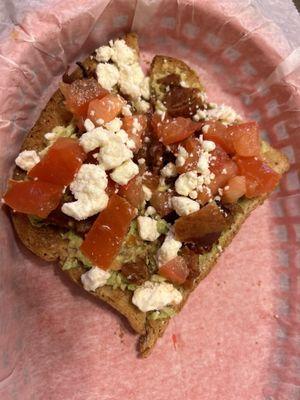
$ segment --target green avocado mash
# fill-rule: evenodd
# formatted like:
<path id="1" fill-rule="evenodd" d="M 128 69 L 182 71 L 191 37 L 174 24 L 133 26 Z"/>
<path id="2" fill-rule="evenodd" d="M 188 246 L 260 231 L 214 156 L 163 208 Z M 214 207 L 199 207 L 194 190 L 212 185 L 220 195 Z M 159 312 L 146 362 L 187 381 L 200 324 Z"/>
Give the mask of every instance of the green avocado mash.
<path id="1" fill-rule="evenodd" d="M 137 222 L 134 220 L 131 224 L 130 228 L 119 253 L 114 262 L 117 265 L 121 265 L 125 263 L 134 262 L 141 258 L 145 260 L 151 275 L 157 270 L 156 255 L 157 251 L 160 246 L 160 241 L 158 240 L 154 242 L 145 242 L 139 237 L 137 229 Z M 83 239 L 72 231 L 68 231 L 67 233 L 63 234 L 63 238 L 69 240 L 69 254 L 61 269 L 66 270 L 80 266 L 91 269 L 92 265 L 79 249 Z M 115 287 L 119 287 L 123 288 L 125 283 L 128 287 L 128 283 L 120 272 L 112 271 L 112 275 L 107 284 Z M 129 289 L 134 290 L 132 284 Z M 165 226 L 163 222 L 161 226 Z"/>

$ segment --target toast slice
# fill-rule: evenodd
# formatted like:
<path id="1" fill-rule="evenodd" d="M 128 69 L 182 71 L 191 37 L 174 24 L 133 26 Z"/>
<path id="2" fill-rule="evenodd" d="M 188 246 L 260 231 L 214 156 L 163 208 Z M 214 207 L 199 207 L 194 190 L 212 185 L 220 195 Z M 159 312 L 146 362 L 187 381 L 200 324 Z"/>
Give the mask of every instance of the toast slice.
<path id="1" fill-rule="evenodd" d="M 135 332 L 140 335 L 139 344 L 140 355 L 144 357 L 150 353 L 157 340 L 164 332 L 168 324 L 168 319 L 153 320 L 147 319 L 145 314 L 131 303 L 131 292 L 118 289 L 112 289 L 109 285 L 98 289 L 92 294 L 110 305 L 125 317 Z M 58 262 L 62 265 L 68 256 L 68 241 L 62 237 L 63 229 L 55 226 L 45 226 L 39 227 L 33 226 L 25 215 L 12 212 L 12 218 L 15 229 L 20 239 L 27 248 L 44 260 Z M 44 134 L 50 131 L 57 125 L 67 125 L 71 120 L 72 116 L 65 108 L 62 94 L 59 89 L 52 97 L 23 143 L 22 150 L 29 149 L 41 150 L 45 147 Z M 158 80 L 171 73 L 179 74 L 189 86 L 202 90 L 202 86 L 195 72 L 183 62 L 170 57 L 156 56 L 153 61 L 151 68 L 151 86 L 153 102 L 155 103 L 157 99 L 162 99 L 164 94 Z M 260 204 L 265 200 L 266 196 L 251 200 L 242 199 L 237 210 L 234 214 L 231 226 L 222 233 L 218 245 L 224 249 L 231 241 L 249 214 Z M 178 306 L 176 311 L 180 311 L 192 291 L 209 272 L 215 264 L 220 254 L 217 245 L 214 245 L 211 251 L 199 256 L 200 274 L 191 289 L 184 290 L 182 303 Z M 288 170 L 289 165 L 285 156 L 267 144 L 263 142 L 262 151 L 265 161 L 277 172 L 281 174 Z M 82 78 L 84 73 L 92 74 L 96 65 L 94 61 L 89 58 L 71 75 L 72 79 Z M 86 271 L 82 268 L 74 268 L 64 271 L 75 283 L 82 286 L 80 277 Z M 137 35 L 129 34 L 125 38 L 128 45 L 132 46 L 138 52 Z M 23 173 L 17 167 L 14 174 L 15 179 L 20 179 Z"/>

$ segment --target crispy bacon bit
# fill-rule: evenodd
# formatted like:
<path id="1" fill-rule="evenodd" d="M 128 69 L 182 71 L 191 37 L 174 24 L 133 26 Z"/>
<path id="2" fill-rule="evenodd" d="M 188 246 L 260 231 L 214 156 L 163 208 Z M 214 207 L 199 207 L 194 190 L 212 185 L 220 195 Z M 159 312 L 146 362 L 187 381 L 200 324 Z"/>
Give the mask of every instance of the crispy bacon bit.
<path id="1" fill-rule="evenodd" d="M 150 274 L 148 270 L 147 266 L 144 260 L 138 260 L 135 262 L 131 262 L 123 264 L 121 268 L 121 271 L 128 281 L 135 284 L 139 285 L 141 284 L 150 278 Z"/>
<path id="2" fill-rule="evenodd" d="M 179 86 L 174 86 L 169 89 L 165 94 L 163 102 L 166 106 L 168 114 L 171 116 L 176 117 L 180 116 L 185 117 L 190 117 L 196 113 L 198 109 L 203 108 L 203 103 L 200 96 L 200 90 L 195 88 L 187 88 Z"/>
<path id="3" fill-rule="evenodd" d="M 179 75 L 174 73 L 170 73 L 172 74 L 167 75 L 164 77 L 158 80 L 158 83 L 162 84 L 166 86 L 179 86 L 180 84 L 181 79 Z"/>
<path id="4" fill-rule="evenodd" d="M 205 246 L 215 243 L 224 229 L 228 226 L 228 221 L 216 203 L 210 203 L 198 211 L 188 215 L 180 217 L 175 223 L 175 232 L 177 239 L 183 242 L 193 242 Z"/>

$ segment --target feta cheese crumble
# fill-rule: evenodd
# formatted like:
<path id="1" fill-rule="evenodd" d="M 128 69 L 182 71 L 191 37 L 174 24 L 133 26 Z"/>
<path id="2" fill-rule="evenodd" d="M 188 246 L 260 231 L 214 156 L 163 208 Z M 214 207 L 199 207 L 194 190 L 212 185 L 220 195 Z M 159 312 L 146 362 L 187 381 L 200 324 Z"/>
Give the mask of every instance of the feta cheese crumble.
<path id="1" fill-rule="evenodd" d="M 92 267 L 90 270 L 85 273 L 81 275 L 81 281 L 85 290 L 90 291 L 95 291 L 96 289 L 105 285 L 110 276 L 110 272 L 109 272 L 97 267 Z"/>
<path id="2" fill-rule="evenodd" d="M 210 103 L 210 107 L 214 106 L 213 107 L 213 108 L 202 110 L 197 110 L 196 114 L 194 114 L 193 118 L 195 121 L 204 120 L 217 120 L 221 121 L 224 125 L 230 125 L 234 123 L 234 122 L 241 121 L 241 116 L 236 113 L 231 107 L 223 104 L 221 105 L 215 105 L 212 103 Z M 204 133 L 207 128 L 206 127 L 204 131 L 202 127 L 202 129 Z M 204 125 L 204 127 L 206 126 L 208 125 Z"/>
<path id="3" fill-rule="evenodd" d="M 176 159 L 176 166 L 180 167 L 184 165 L 188 157 L 188 153 L 184 147 L 183 146 L 179 146 L 178 149 L 178 155 Z"/>
<path id="4" fill-rule="evenodd" d="M 97 49 L 95 57 L 99 63 L 96 68 L 97 79 L 101 86 L 108 90 L 112 90 L 115 85 L 118 85 L 121 92 L 130 97 L 133 102 L 138 112 L 146 112 L 150 106 L 146 100 L 150 100 L 150 79 L 144 75 L 143 71 L 138 61 L 138 56 L 135 50 L 128 46 L 124 40 L 120 39 L 121 40 L 110 41 L 108 46 L 103 46 Z M 107 63 L 110 60 L 115 64 Z"/>
<path id="5" fill-rule="evenodd" d="M 75 202 L 64 203 L 61 209 L 63 213 L 72 217 L 77 220 L 83 220 L 91 216 L 96 214 L 106 208 L 108 203 L 109 198 L 105 191 L 108 182 L 106 174 L 104 170 L 100 166 L 92 164 L 83 164 L 76 175 L 73 181 L 70 185 L 70 189 L 76 200 Z"/>
<path id="6" fill-rule="evenodd" d="M 142 189 L 144 194 L 145 200 L 148 201 L 150 200 L 152 196 L 152 192 L 151 189 L 149 189 L 146 185 L 142 185 Z"/>
<path id="7" fill-rule="evenodd" d="M 125 185 L 135 176 L 139 173 L 139 169 L 137 164 L 135 164 L 132 160 L 128 160 L 116 168 L 114 170 L 110 175 L 111 179 L 115 181 L 117 183 L 121 185 Z"/>
<path id="8" fill-rule="evenodd" d="M 118 167 L 124 162 L 132 158 L 133 154 L 131 150 L 126 146 L 118 136 L 112 136 L 109 141 L 108 141 L 100 149 L 98 157 L 99 163 L 105 170 L 110 170 Z"/>
<path id="9" fill-rule="evenodd" d="M 160 235 L 160 234 L 157 229 L 157 221 L 148 216 L 139 216 L 137 219 L 138 228 L 139 234 L 142 240 L 149 241 L 155 241 Z"/>
<path id="10" fill-rule="evenodd" d="M 139 308 L 142 312 L 146 312 L 154 310 L 160 310 L 168 305 L 175 304 L 179 304 L 182 300 L 182 293 L 171 284 L 164 282 L 159 283 L 157 282 L 146 281 L 143 285 L 137 288 L 134 292 L 132 299 L 132 303 Z"/>
<path id="11" fill-rule="evenodd" d="M 213 152 L 211 151 L 215 150 L 216 146 L 214 142 L 213 141 L 205 140 L 202 142 L 203 150 L 206 152 Z"/>
<path id="12" fill-rule="evenodd" d="M 123 116 L 131 116 L 132 114 L 131 109 L 130 111 L 130 107 L 129 105 L 125 105 L 123 106 L 121 111 Z"/>
<path id="13" fill-rule="evenodd" d="M 178 194 L 185 196 L 187 196 L 193 191 L 197 188 L 197 171 L 190 171 L 180 175 L 175 182 L 175 189 Z"/>
<path id="14" fill-rule="evenodd" d="M 148 206 L 145 212 L 145 216 L 153 216 L 157 214 L 156 209 L 152 206 Z"/>
<path id="15" fill-rule="evenodd" d="M 160 248 L 157 253 L 157 257 L 158 263 L 159 265 L 163 265 L 177 256 L 177 254 L 182 245 L 182 243 L 174 238 L 174 237 L 173 233 L 169 231 L 169 232 Z"/>
<path id="16" fill-rule="evenodd" d="M 179 216 L 183 216 L 188 215 L 199 210 L 200 206 L 198 202 L 182 196 L 177 196 L 179 197 L 173 197 L 172 200 L 172 205 L 174 209 Z"/>
<path id="17" fill-rule="evenodd" d="M 114 86 L 118 83 L 120 75 L 118 68 L 113 64 L 105 63 L 99 63 L 96 68 L 96 73 L 99 84 L 105 89 L 108 90 L 112 90 Z"/>
<path id="18" fill-rule="evenodd" d="M 80 137 L 79 142 L 80 144 L 83 148 L 86 153 L 92 151 L 101 146 L 104 146 L 109 140 L 109 132 L 105 129 L 101 127 L 98 127 L 85 133 Z"/>
<path id="19" fill-rule="evenodd" d="M 86 130 L 86 131 L 90 131 L 94 129 L 95 127 L 94 123 L 89 119 L 87 118 L 84 122 L 84 126 Z"/>
<path id="20" fill-rule="evenodd" d="M 119 118 L 117 117 L 115 118 L 109 122 L 105 123 L 105 125 L 104 125 L 107 130 L 113 133 L 119 132 L 122 126 L 122 120 Z"/>
<path id="21" fill-rule="evenodd" d="M 36 151 L 34 150 L 25 150 L 21 152 L 15 160 L 16 165 L 23 170 L 28 171 L 30 171 L 34 166 L 40 162 L 40 158 Z"/>
<path id="22" fill-rule="evenodd" d="M 98 62 L 104 62 L 104 63 L 108 62 L 111 58 L 114 52 L 112 48 L 109 46 L 102 46 L 95 50 L 96 54 L 95 57 Z"/>
<path id="23" fill-rule="evenodd" d="M 171 162 L 170 162 L 164 166 L 161 170 L 161 176 L 167 178 L 172 177 L 176 177 L 178 175 L 175 164 Z"/>

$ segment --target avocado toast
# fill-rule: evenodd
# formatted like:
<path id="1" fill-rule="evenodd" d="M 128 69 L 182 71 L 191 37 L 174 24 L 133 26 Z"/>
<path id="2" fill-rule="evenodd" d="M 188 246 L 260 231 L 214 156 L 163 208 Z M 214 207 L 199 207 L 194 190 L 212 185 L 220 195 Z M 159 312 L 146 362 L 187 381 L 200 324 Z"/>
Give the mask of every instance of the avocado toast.
<path id="1" fill-rule="evenodd" d="M 142 76 L 138 63 L 139 52 L 136 34 L 127 34 L 123 41 L 111 41 L 109 46 L 102 46 L 70 76 L 65 76 L 63 85 L 53 96 L 23 143 L 22 150 L 24 157 L 17 158 L 13 181 L 52 183 L 48 213 L 43 208 L 39 216 L 26 206 L 15 203 L 12 192 L 20 189 L 15 182 L 11 183 L 3 200 L 16 212 L 11 213 L 14 226 L 22 242 L 35 254 L 48 261 L 58 261 L 64 271 L 73 281 L 110 305 L 125 316 L 136 333 L 140 335 L 139 351 L 142 356 L 147 356 L 168 325 L 168 320 L 182 308 L 190 293 L 209 272 L 223 250 L 230 242 L 250 212 L 262 203 L 288 168 L 288 162 L 282 154 L 266 143 L 259 141 L 256 123 L 243 123 L 230 107 L 217 107 L 208 102 L 198 76 L 184 62 L 165 56 L 157 56 L 153 59 L 149 77 Z M 46 168 L 39 168 L 51 156 L 61 157 L 57 142 L 76 153 L 76 163 L 68 163 L 65 169 L 74 164 L 70 180 L 65 174 L 45 177 Z M 91 193 L 98 198 L 86 208 L 87 200 L 81 203 L 82 187 L 88 200 L 92 197 L 85 184 L 88 170 L 97 171 L 97 186 Z M 100 228 L 111 224 L 113 238 L 121 238 L 107 256 L 110 237 Z M 86 96 L 80 104 L 69 93 L 80 99 L 82 86 L 91 94 L 87 108 L 82 111 Z M 115 103 L 104 103 L 105 110 L 89 106 L 93 102 L 98 102 L 112 95 Z M 115 138 L 118 134 L 117 145 L 124 150 L 112 160 L 113 149 L 108 147 Z M 116 107 L 116 111 L 108 116 L 106 111 Z M 102 248 L 98 238 L 107 240 Z M 118 156 L 122 161 L 114 163 Z M 117 216 L 116 209 L 123 212 Z"/>

